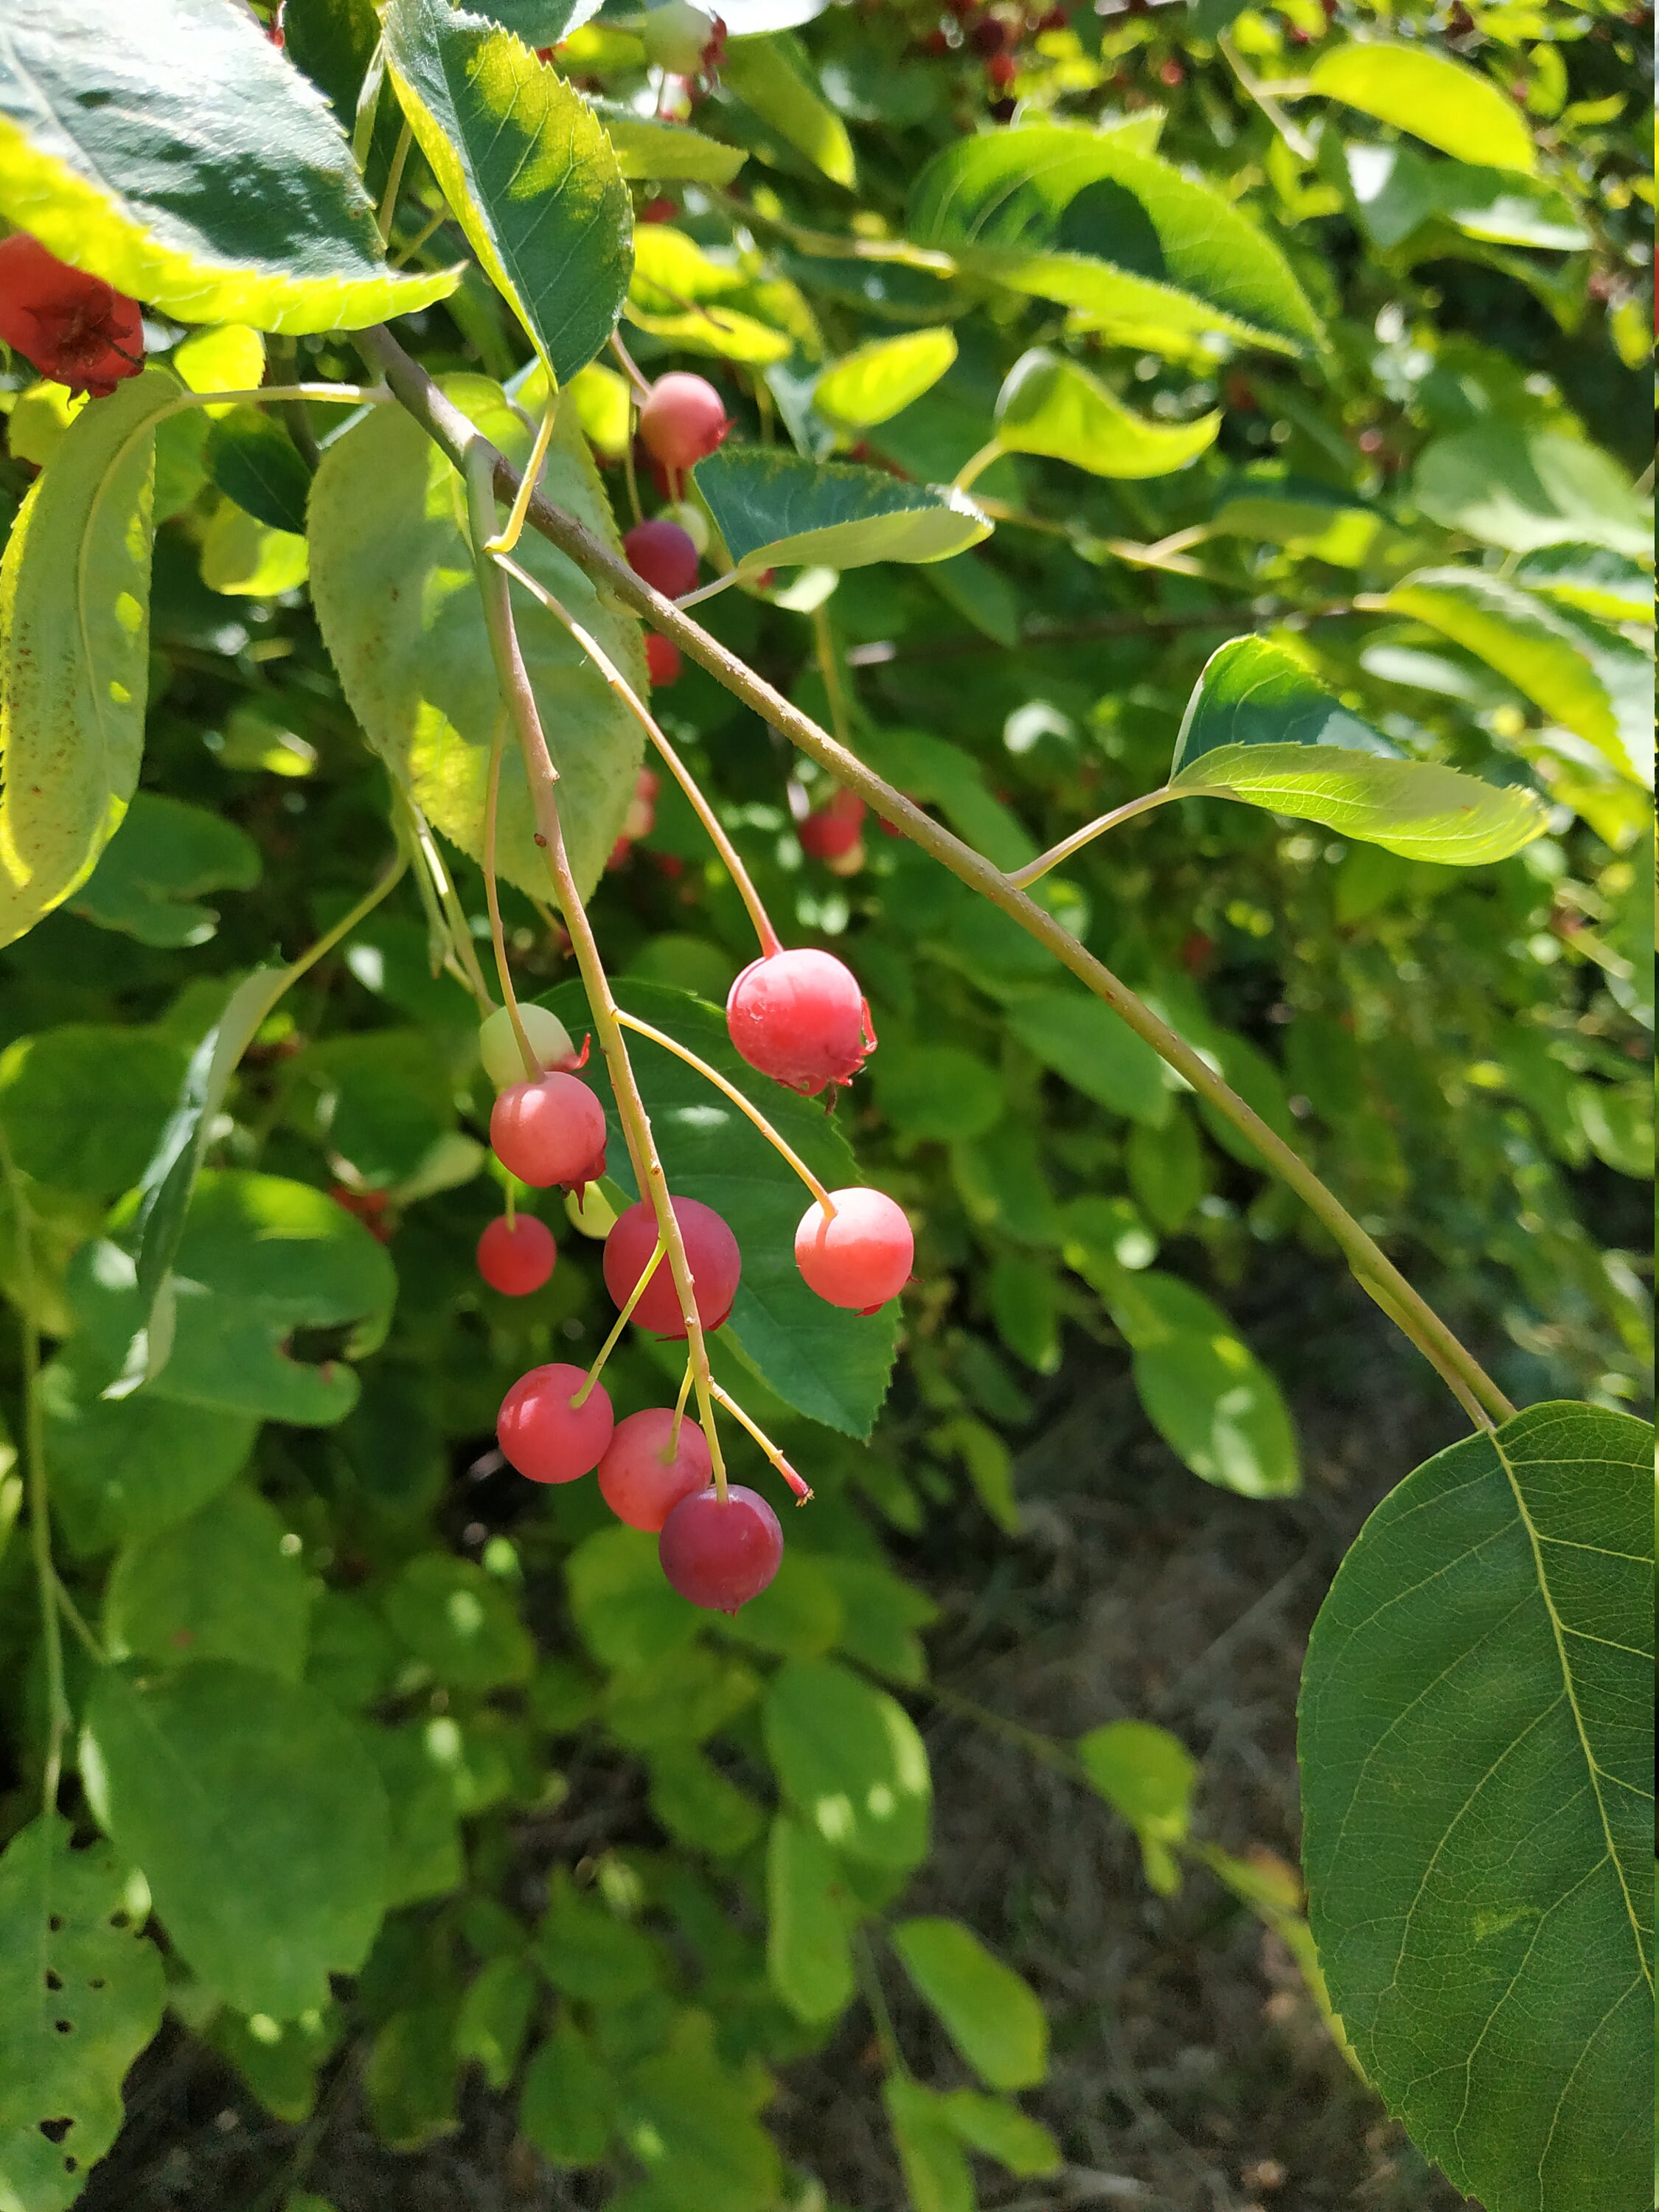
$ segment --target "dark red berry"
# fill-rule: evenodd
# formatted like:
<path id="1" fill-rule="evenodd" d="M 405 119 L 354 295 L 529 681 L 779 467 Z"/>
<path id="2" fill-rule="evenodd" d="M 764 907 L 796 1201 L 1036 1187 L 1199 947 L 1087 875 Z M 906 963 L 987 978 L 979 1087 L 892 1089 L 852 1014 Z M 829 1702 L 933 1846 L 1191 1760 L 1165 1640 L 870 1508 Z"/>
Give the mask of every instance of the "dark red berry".
<path id="1" fill-rule="evenodd" d="M 711 1457 L 703 1431 L 693 1418 L 681 1419 L 677 1449 L 669 1450 L 677 1418 L 672 1408 L 651 1408 L 629 1416 L 618 1424 L 598 1470 L 599 1486 L 606 1502 L 620 1520 L 636 1528 L 656 1534 L 680 1500 L 708 1486 L 711 1475 Z"/>
<path id="2" fill-rule="evenodd" d="M 490 1287 L 507 1296 L 522 1297 L 543 1288 L 554 1271 L 557 1255 L 556 1241 L 551 1231 L 536 1217 L 520 1212 L 510 1222 L 504 1215 L 490 1222 L 482 1232 L 477 1248 L 477 1261 L 481 1276 Z"/>
<path id="3" fill-rule="evenodd" d="M 514 1084 L 498 1096 L 490 1116 L 490 1146 L 501 1165 L 524 1182 L 537 1188 L 576 1187 L 598 1179 L 605 1169 L 605 1126 L 604 1109 L 593 1091 L 576 1076 L 553 1070 L 534 1082 Z"/>
<path id="4" fill-rule="evenodd" d="M 511 1388 L 502 1402 L 497 1422 L 497 1439 L 506 1460 L 529 1480 L 546 1484 L 573 1481 L 598 1466 L 611 1442 L 615 1425 L 611 1401 L 602 1386 L 595 1384 L 579 1407 L 573 1402 L 586 1381 L 584 1370 L 567 1364 L 550 1364 L 532 1368 Z"/>
<path id="5" fill-rule="evenodd" d="M 639 220 L 650 225 L 672 222 L 678 212 L 676 203 L 669 197 L 659 195 L 646 203 L 641 210 Z"/>
<path id="6" fill-rule="evenodd" d="M 797 1263 L 808 1286 L 830 1304 L 864 1312 L 872 1311 L 898 1293 L 910 1278 L 914 1261 L 914 1236 L 902 1209 L 883 1192 L 859 1186 L 830 1194 L 836 1212 L 830 1218 L 816 1201 L 802 1218 L 793 1242 Z"/>
<path id="7" fill-rule="evenodd" d="M 735 1236 L 715 1210 L 690 1198 L 676 1197 L 671 1201 L 685 1246 L 698 1316 L 706 1331 L 719 1328 L 729 1316 L 741 1275 L 741 1256 Z M 619 1216 L 606 1241 L 602 1267 L 606 1286 L 620 1310 L 651 1261 L 658 1237 L 657 1218 L 650 1205 L 639 1201 Z M 653 1334 L 672 1339 L 684 1338 L 687 1332 L 665 1251 L 634 1309 L 633 1321 Z"/>
<path id="8" fill-rule="evenodd" d="M 749 1066 L 808 1096 L 829 1084 L 849 1083 L 875 1044 L 866 1004 L 855 978 L 842 962 L 822 950 L 800 948 L 776 952 L 750 963 L 734 981 L 726 1005 L 727 1028 L 735 1048 Z"/>
<path id="9" fill-rule="evenodd" d="M 63 263 L 32 236 L 20 231 L 0 241 L 0 339 L 22 356 L 43 375 L 96 398 L 108 396 L 120 381 L 137 374 L 144 365 L 144 346 L 138 305 L 100 278 Z"/>
<path id="10" fill-rule="evenodd" d="M 630 566 L 650 586 L 667 597 L 676 599 L 696 588 L 699 559 L 691 537 L 678 525 L 659 518 L 640 523 L 626 533 L 622 543 Z"/>
<path id="11" fill-rule="evenodd" d="M 657 632 L 647 632 L 645 639 L 645 654 L 650 684 L 653 690 L 667 686 L 678 681 L 683 672 L 682 654 L 674 641 Z"/>
<path id="12" fill-rule="evenodd" d="M 669 469 L 687 470 L 716 449 L 732 427 L 719 392 L 703 378 L 684 372 L 673 372 L 657 380 L 640 410 L 639 434 L 652 457 Z"/>
<path id="13" fill-rule="evenodd" d="M 1013 83 L 1018 73 L 1017 64 L 1012 55 L 999 52 L 991 56 L 986 65 L 986 72 L 988 82 L 1000 91 L 1006 92 Z"/>
<path id="14" fill-rule="evenodd" d="M 858 794 L 843 787 L 822 807 L 813 811 L 798 826 L 797 834 L 803 850 L 811 857 L 830 861 L 842 857 L 860 843 L 866 808 Z"/>
<path id="15" fill-rule="evenodd" d="M 972 22 L 968 33 L 968 43 L 982 56 L 988 57 L 1000 54 L 1008 43 L 1008 33 L 1005 25 L 996 17 L 988 14 L 980 16 Z"/>
<path id="16" fill-rule="evenodd" d="M 766 1500 L 744 1486 L 731 1485 L 723 1501 L 711 1486 L 684 1498 L 669 1514 L 659 1535 L 659 1553 L 663 1572 L 673 1589 L 694 1605 L 730 1614 L 766 1589 L 775 1577 L 781 1557 L 782 1538 L 777 1517 Z"/>

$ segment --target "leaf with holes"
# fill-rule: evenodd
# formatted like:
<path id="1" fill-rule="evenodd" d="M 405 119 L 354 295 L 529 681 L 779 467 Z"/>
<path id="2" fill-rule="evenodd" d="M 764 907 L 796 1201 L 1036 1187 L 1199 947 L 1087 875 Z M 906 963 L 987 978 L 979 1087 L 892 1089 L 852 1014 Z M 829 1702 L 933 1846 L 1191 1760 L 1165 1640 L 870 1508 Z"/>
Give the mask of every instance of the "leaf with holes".
<path id="1" fill-rule="evenodd" d="M 383 20 L 386 64 L 410 125 L 483 268 L 514 310 L 544 363 L 561 382 L 576 373 L 605 345 L 620 313 L 631 264 L 631 202 L 603 125 L 571 86 L 509 31 L 436 0 L 393 0 Z"/>
<path id="2" fill-rule="evenodd" d="M 313 86 L 270 42 L 252 11 L 213 0 L 128 0 L 113 21 L 100 0 L 11 0 L 0 27 L 0 214 L 121 290 L 188 323 L 246 322 L 264 330 L 310 332 L 356 328 L 425 307 L 453 289 L 459 271 L 401 275 L 386 267 L 373 213 L 339 126 Z"/>
<path id="3" fill-rule="evenodd" d="M 732 558 L 743 575 L 754 575 L 771 567 L 809 564 L 845 569 L 884 561 L 927 562 L 947 559 L 989 536 L 993 525 L 966 495 L 951 489 L 903 483 L 879 470 L 846 463 L 818 463 L 778 447 L 725 447 L 698 465 L 692 475 Z"/>
<path id="4" fill-rule="evenodd" d="M 0 2200 L 13 2212 L 60 2212 L 81 2194 L 89 2170 L 112 2146 L 123 2120 L 122 2082 L 131 2063 L 159 2028 L 165 1996 L 161 1954 L 133 1924 L 132 1893 L 121 1861 L 105 1842 L 74 1850 L 69 1821 L 47 1814 L 20 1830 L 0 1857 Z"/>
<path id="5" fill-rule="evenodd" d="M 1651 2188 L 1652 1429 L 1630 1417 L 1577 1404 L 1540 1404 L 1440 1454 L 1410 1474 L 1373 1514 L 1344 1561 L 1315 1625 L 1304 1672 L 1299 1730 L 1310 1920 L 1333 2002 L 1363 2068 L 1420 2146 L 1492 2212 L 1642 2212 Z"/>

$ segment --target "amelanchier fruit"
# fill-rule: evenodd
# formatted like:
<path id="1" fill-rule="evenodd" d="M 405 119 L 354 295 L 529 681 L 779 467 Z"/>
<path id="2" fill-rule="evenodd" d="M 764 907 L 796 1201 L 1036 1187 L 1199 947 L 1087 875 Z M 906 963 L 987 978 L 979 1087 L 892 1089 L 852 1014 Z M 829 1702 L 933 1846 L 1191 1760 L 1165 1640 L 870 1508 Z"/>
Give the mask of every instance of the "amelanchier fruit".
<path id="1" fill-rule="evenodd" d="M 139 373 L 145 362 L 141 312 L 137 303 L 100 279 L 62 262 L 31 235 L 20 231 L 0 241 L 0 339 L 22 356 L 46 377 L 96 398 L 110 396 L 119 382 Z"/>
<path id="2" fill-rule="evenodd" d="M 553 1233 L 536 1217 L 520 1212 L 510 1222 L 504 1215 L 490 1222 L 481 1234 L 477 1249 L 477 1262 L 481 1277 L 492 1288 L 512 1297 L 529 1295 L 544 1286 L 553 1273 L 558 1255 Z"/>
<path id="3" fill-rule="evenodd" d="M 715 451 L 732 425 L 720 394 L 708 380 L 693 374 L 674 371 L 658 380 L 640 408 L 638 433 L 650 454 L 667 469 L 687 470 Z"/>
<path id="4" fill-rule="evenodd" d="M 673 1437 L 678 1417 L 671 1408 L 653 1407 L 629 1416 L 617 1425 L 610 1446 L 598 1466 L 598 1481 L 603 1497 L 618 1518 L 633 1528 L 656 1534 L 680 1500 L 708 1486 L 712 1473 L 711 1457 L 703 1432 L 694 1418 L 678 1418 L 678 1441 Z"/>
<path id="5" fill-rule="evenodd" d="M 659 1560 L 670 1585 L 695 1605 L 731 1614 L 770 1584 L 781 1561 L 782 1537 L 777 1517 L 769 1503 L 753 1490 L 733 1484 L 723 1502 L 711 1486 L 684 1498 L 668 1515 L 659 1538 Z"/>
<path id="6" fill-rule="evenodd" d="M 914 1237 L 908 1218 L 895 1200 L 876 1189 L 856 1186 L 831 1193 L 833 1216 L 815 1202 L 802 1218 L 793 1241 L 797 1264 L 807 1285 L 829 1304 L 867 1313 L 873 1312 L 900 1291 L 909 1279 L 914 1263 Z"/>
<path id="7" fill-rule="evenodd" d="M 750 1066 L 805 1095 L 852 1080 L 875 1045 L 867 1005 L 856 979 L 841 960 L 818 949 L 803 948 L 776 952 L 751 963 L 735 980 L 726 1002 L 727 1028 L 734 1048 Z"/>
<path id="8" fill-rule="evenodd" d="M 605 1171 L 606 1129 L 605 1111 L 593 1091 L 577 1076 L 554 1070 L 535 1080 L 515 1083 L 497 1097 L 490 1116 L 490 1146 L 499 1161 L 512 1174 L 533 1188 L 577 1187 L 597 1180 Z"/>
<path id="9" fill-rule="evenodd" d="M 670 1200 L 683 1237 L 692 1279 L 696 1312 L 705 1331 L 721 1327 L 730 1313 L 741 1276 L 741 1255 L 735 1236 L 718 1212 L 699 1201 L 678 1195 Z M 640 1201 L 620 1215 L 605 1243 L 602 1268 L 607 1288 L 619 1308 L 624 1305 L 651 1262 L 658 1244 L 658 1224 L 651 1206 Z M 665 1253 L 659 1260 L 633 1310 L 634 1322 L 653 1334 L 670 1339 L 683 1338 L 688 1333 Z"/>
<path id="10" fill-rule="evenodd" d="M 631 568 L 647 583 L 666 598 L 677 599 L 696 588 L 699 555 L 690 536 L 678 524 L 658 518 L 641 522 L 624 533 L 623 549 Z"/>
<path id="11" fill-rule="evenodd" d="M 556 1362 L 533 1368 L 512 1386 L 502 1402 L 497 1422 L 497 1440 L 507 1462 L 531 1480 L 559 1485 L 579 1479 L 597 1467 L 611 1442 L 615 1424 L 611 1399 L 600 1384 L 591 1384 L 582 1368 Z"/>

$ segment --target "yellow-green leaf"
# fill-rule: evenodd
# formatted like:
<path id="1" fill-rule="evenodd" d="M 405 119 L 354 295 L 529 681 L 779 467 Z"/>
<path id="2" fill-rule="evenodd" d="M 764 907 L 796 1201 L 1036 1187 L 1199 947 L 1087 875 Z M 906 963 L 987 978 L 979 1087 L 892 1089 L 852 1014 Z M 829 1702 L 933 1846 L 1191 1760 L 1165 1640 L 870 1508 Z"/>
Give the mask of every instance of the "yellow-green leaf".
<path id="1" fill-rule="evenodd" d="M 950 369 L 957 356 L 957 341 L 950 329 L 936 327 L 864 345 L 830 365 L 817 381 L 813 401 L 821 412 L 839 423 L 859 428 L 889 420 L 931 387 Z"/>
<path id="2" fill-rule="evenodd" d="M 721 78 L 776 134 L 833 181 L 851 190 L 856 184 L 856 161 L 846 127 L 810 81 L 810 66 L 798 41 L 782 35 L 737 39 L 728 49 L 721 66 Z"/>
<path id="3" fill-rule="evenodd" d="M 1006 450 L 1039 454 L 1063 460 L 1102 477 L 1144 479 L 1184 468 L 1214 443 L 1222 419 L 1218 410 L 1185 425 L 1152 422 L 1129 410 L 1098 379 L 1066 357 L 1037 347 L 1016 362 L 999 394 L 996 414 L 998 442 Z"/>
<path id="4" fill-rule="evenodd" d="M 1423 46 L 1354 41 L 1320 54 L 1307 78 L 1307 89 L 1368 113 L 1468 162 L 1530 173 L 1537 161 L 1531 136 L 1519 111 L 1491 79 L 1460 61 Z"/>

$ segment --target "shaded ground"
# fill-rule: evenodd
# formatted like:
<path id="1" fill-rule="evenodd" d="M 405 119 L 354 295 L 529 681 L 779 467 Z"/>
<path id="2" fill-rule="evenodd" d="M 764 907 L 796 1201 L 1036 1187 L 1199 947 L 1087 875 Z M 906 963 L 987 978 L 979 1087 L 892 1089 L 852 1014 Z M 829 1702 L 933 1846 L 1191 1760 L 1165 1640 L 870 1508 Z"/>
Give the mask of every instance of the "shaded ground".
<path id="1" fill-rule="evenodd" d="M 1076 1345 L 1018 1474 L 1030 1533 L 1011 1546 L 975 1519 L 943 1526 L 900 1562 L 943 1606 L 933 1656 L 942 1687 L 1022 1727 L 1066 1737 L 1119 1716 L 1149 1717 L 1179 1732 L 1202 1763 L 1202 1830 L 1228 1850 L 1295 1855 L 1294 1696 L 1305 1632 L 1342 1552 L 1372 1503 L 1423 1457 L 1460 1432 L 1456 1413 L 1421 1386 L 1411 1357 L 1357 1293 L 1292 1266 L 1267 1310 L 1238 1317 L 1279 1373 L 1297 1373 L 1308 1486 L 1290 1504 L 1252 1504 L 1195 1482 L 1149 1431 L 1118 1356 Z M 1028 2102 L 1059 2136 L 1069 2162 L 1062 2175 L 1025 2183 L 981 2168 L 982 2202 L 994 2212 L 1123 2204 L 1159 2212 L 1451 2212 L 1465 2200 L 1428 2171 L 1334 2050 L 1284 1948 L 1201 1873 L 1170 1900 L 1148 1891 L 1133 1839 L 1105 1807 L 957 1706 L 916 1701 L 935 1771 L 938 1850 L 905 1909 L 951 1911 L 973 1923 L 1033 1981 L 1054 2023 L 1052 2080 Z M 134 2076 L 128 2130 L 82 2200 L 88 2212 L 274 2212 L 298 2167 L 344 2212 L 590 2212 L 605 2193 L 590 2178 L 550 2173 L 514 2136 L 510 2106 L 472 2088 L 459 2134 L 414 2156 L 387 2153 L 370 2134 L 348 2080 L 337 2081 L 319 2124 L 304 2133 L 270 2122 L 216 2063 L 177 2037 L 159 2044 Z M 790 2070 L 767 2118 L 785 2146 L 848 2212 L 902 2212 L 905 2200 L 887 2144 L 867 2025 L 860 2014 L 823 2055 Z M 961 2068 L 926 2015 L 889 1984 L 901 2040 L 922 2077 L 947 2085 Z"/>

